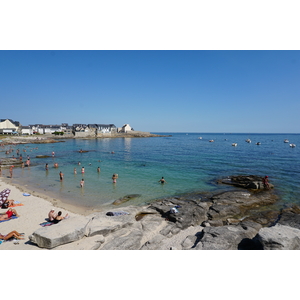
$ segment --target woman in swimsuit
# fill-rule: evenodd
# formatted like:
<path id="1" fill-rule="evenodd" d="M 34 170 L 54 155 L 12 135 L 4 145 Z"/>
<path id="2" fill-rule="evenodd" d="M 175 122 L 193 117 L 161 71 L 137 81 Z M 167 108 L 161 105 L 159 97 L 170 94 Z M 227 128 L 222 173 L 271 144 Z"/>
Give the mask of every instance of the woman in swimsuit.
<path id="1" fill-rule="evenodd" d="M 58 223 L 62 220 L 68 217 L 68 214 L 65 215 L 67 216 L 63 217 L 61 216 L 62 212 L 60 211 L 59 211 L 56 217 L 53 221 L 53 223 L 57 224 Z"/>
<path id="2" fill-rule="evenodd" d="M 1 221 L 5 220 L 9 220 L 14 214 L 16 217 L 20 217 L 19 216 L 16 211 L 16 210 L 11 208 L 4 214 L 0 215 L 0 219 Z"/>
<path id="3" fill-rule="evenodd" d="M 16 231 L 13 231 L 5 235 L 0 234 L 0 239 L 5 240 L 7 240 L 13 237 L 17 239 L 25 239 L 20 236 L 24 236 L 24 235 L 22 232 L 21 234 Z"/>

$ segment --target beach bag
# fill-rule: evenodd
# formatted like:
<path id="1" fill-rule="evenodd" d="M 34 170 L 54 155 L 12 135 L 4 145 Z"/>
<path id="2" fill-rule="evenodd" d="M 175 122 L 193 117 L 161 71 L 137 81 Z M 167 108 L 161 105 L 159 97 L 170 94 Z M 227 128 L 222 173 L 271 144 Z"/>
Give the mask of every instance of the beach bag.
<path id="1" fill-rule="evenodd" d="M 6 202 L 2 204 L 1 208 L 4 209 L 8 208 L 9 207 L 9 203 L 7 202 Z"/>

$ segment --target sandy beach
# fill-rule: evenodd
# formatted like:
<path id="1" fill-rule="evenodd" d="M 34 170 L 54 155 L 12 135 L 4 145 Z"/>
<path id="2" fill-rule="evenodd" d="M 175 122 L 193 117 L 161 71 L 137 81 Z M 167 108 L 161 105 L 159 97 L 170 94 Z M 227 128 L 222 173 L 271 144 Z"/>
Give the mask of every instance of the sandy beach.
<path id="1" fill-rule="evenodd" d="M 3 242 L 0 246 L 0 250 L 33 250 L 42 249 L 29 242 L 28 236 L 36 230 L 41 227 L 39 224 L 46 221 L 47 216 L 49 211 L 53 208 L 57 213 L 60 209 L 64 216 L 67 212 L 71 217 L 77 215 L 69 210 L 59 207 L 55 205 L 50 201 L 35 195 L 23 196 L 23 193 L 26 192 L 31 194 L 31 191 L 27 190 L 26 191 L 26 187 L 22 188 L 21 189 L 15 186 L 5 182 L 1 177 L 0 184 L 0 192 L 6 188 L 11 189 L 9 200 L 13 200 L 21 202 L 22 206 L 13 207 L 21 217 L 0 223 L 0 231 L 3 235 L 8 233 L 14 230 L 20 233 L 24 233 L 24 240 L 19 240 L 17 245 L 15 242 L 17 241 L 9 241 Z M 5 213 L 8 209 L 0 209 L 1 213 Z"/>

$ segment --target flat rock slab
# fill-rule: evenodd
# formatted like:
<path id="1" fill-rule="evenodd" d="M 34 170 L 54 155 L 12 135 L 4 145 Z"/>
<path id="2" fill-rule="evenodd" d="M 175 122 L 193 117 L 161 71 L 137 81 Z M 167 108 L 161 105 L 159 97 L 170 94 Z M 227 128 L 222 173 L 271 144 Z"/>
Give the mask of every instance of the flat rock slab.
<path id="1" fill-rule="evenodd" d="M 34 232 L 29 237 L 30 241 L 38 245 L 39 247 L 44 248 L 51 249 L 55 247 L 82 239 L 86 233 L 86 227 L 90 219 L 88 217 L 80 216 L 71 217 L 51 226 L 43 227 L 40 228 Z"/>

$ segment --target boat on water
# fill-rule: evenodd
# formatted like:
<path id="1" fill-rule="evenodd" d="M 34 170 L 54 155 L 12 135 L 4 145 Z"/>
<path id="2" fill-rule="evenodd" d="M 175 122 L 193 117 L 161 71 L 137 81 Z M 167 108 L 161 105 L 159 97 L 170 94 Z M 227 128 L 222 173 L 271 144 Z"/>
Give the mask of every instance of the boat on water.
<path id="1" fill-rule="evenodd" d="M 244 140 L 248 143 L 251 143 L 251 140 L 249 139 Z"/>
<path id="2" fill-rule="evenodd" d="M 209 140 L 209 142 L 214 142 L 214 140 Z"/>
<path id="3" fill-rule="evenodd" d="M 236 147 L 237 145 L 237 143 L 232 143 L 232 146 Z"/>
<path id="4" fill-rule="evenodd" d="M 257 141 L 256 145 L 260 145 L 262 143 L 258 142 Z"/>
<path id="5" fill-rule="evenodd" d="M 293 148 L 296 147 L 296 144 L 290 144 L 289 146 Z"/>
<path id="6" fill-rule="evenodd" d="M 284 143 L 289 143 L 289 141 L 290 140 L 286 139 L 285 138 Z"/>
<path id="7" fill-rule="evenodd" d="M 202 137 L 197 138 L 200 139 L 202 139 Z"/>

